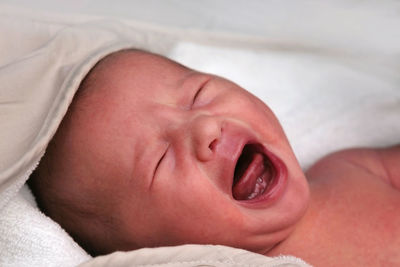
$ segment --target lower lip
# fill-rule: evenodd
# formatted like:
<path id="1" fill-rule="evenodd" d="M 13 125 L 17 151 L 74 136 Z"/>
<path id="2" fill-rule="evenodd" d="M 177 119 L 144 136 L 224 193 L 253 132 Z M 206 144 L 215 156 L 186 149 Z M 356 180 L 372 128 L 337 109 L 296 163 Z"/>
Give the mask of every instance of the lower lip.
<path id="1" fill-rule="evenodd" d="M 265 207 L 265 205 L 270 205 L 280 198 L 283 194 L 285 190 L 288 178 L 287 168 L 283 161 L 273 154 L 265 149 L 263 151 L 270 161 L 273 166 L 275 174 L 272 182 L 261 195 L 253 199 L 247 200 L 240 200 L 239 202 L 244 205 L 259 206 Z"/>

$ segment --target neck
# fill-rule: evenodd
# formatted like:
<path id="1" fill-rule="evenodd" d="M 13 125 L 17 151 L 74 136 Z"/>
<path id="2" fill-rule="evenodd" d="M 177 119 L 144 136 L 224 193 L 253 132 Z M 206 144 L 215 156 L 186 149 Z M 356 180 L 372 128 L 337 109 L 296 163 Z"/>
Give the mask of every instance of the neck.
<path id="1" fill-rule="evenodd" d="M 324 202 L 314 198 L 311 195 L 309 207 L 307 209 L 304 215 L 296 225 L 291 233 L 288 237 L 268 251 L 265 255 L 267 256 L 290 255 L 298 257 L 311 264 L 316 264 L 320 261 L 324 254 L 322 250 L 330 249 L 328 242 L 323 243 L 323 247 L 321 241 L 325 239 L 323 229 L 327 228 L 322 222 L 323 217 L 327 207 Z"/>

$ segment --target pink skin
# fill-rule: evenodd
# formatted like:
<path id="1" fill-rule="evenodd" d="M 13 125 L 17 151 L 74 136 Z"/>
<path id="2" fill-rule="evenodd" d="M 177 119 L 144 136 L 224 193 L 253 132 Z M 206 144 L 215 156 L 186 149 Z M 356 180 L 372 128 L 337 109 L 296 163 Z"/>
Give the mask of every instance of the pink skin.
<path id="1" fill-rule="evenodd" d="M 82 173 L 88 178 L 78 184 L 89 191 L 88 195 L 97 197 L 99 206 L 108 204 L 107 214 L 115 218 L 110 249 L 132 249 L 137 247 L 197 243 L 223 244 L 247 249 L 264 254 L 289 235 L 306 210 L 309 197 L 308 185 L 278 121 L 268 107 L 258 99 L 232 82 L 212 75 L 196 72 L 164 58 L 143 52 L 125 52 L 113 56 L 95 70 L 96 85 L 89 95 L 78 100 L 77 106 L 82 105 L 82 109 L 76 108 L 72 111 L 71 120 L 64 138 L 70 152 L 64 155 L 75 168 L 72 172 Z M 260 144 L 265 154 L 270 154 L 277 173 L 276 185 L 261 197 L 250 201 L 238 201 L 232 197 L 233 171 L 243 148 L 249 142 Z"/>

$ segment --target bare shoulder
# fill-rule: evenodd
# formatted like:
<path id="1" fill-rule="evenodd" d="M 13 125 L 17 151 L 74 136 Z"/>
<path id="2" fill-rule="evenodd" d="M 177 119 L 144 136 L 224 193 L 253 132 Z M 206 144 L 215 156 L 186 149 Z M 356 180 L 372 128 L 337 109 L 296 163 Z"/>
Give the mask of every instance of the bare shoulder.
<path id="1" fill-rule="evenodd" d="M 311 197 L 309 209 L 301 223 L 302 231 L 298 230 L 299 246 L 304 254 L 298 255 L 316 266 L 351 266 L 377 266 L 400 266 L 400 256 L 398 252 L 400 248 L 400 187 L 400 145 L 384 148 L 358 148 L 339 151 L 326 156 L 314 164 L 306 173 L 310 186 Z M 296 255 L 295 249 L 288 252 Z M 338 256 L 330 259 L 329 255 Z M 325 246 L 320 246 L 322 240 Z M 307 244 L 307 250 L 302 248 Z M 307 236 L 307 243 L 303 238 Z"/>
<path id="2" fill-rule="evenodd" d="M 306 173 L 310 187 L 310 203 L 306 213 L 293 233 L 281 247 L 279 253 L 296 255 L 317 266 L 400 266 L 400 256 L 398 252 L 400 248 L 400 180 L 399 175 L 400 145 L 378 149 L 372 148 L 360 148 L 343 150 L 331 154 L 316 162 Z"/>
<path id="3" fill-rule="evenodd" d="M 350 176 L 357 173 L 362 173 L 369 176 L 373 176 L 381 180 L 400 190 L 400 145 L 396 145 L 384 148 L 357 148 L 342 150 L 331 154 L 323 158 L 311 167 L 307 172 L 308 177 L 312 179 L 323 176 L 325 177 L 330 176 L 336 176 L 340 173 L 346 173 Z"/>

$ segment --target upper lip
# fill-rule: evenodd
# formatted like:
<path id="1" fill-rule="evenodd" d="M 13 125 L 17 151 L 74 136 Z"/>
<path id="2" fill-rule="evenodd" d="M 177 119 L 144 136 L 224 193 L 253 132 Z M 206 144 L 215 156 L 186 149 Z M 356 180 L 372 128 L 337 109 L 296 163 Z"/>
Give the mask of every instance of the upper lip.
<path id="1" fill-rule="evenodd" d="M 229 179 L 230 183 L 230 188 L 231 190 L 233 186 L 234 180 L 235 169 L 238 163 L 238 161 L 242 153 L 245 146 L 245 145 L 249 143 L 249 141 L 246 142 L 244 139 L 243 142 L 239 143 L 238 146 L 241 149 L 238 149 L 234 156 L 234 160 L 230 163 L 232 163 L 232 165 L 230 168 L 231 170 Z M 231 191 L 232 194 L 232 189 Z"/>
<path id="2" fill-rule="evenodd" d="M 260 145 L 263 148 L 261 152 L 265 155 L 264 149 L 264 145 L 248 130 L 244 128 L 238 126 L 228 125 L 225 124 L 224 130 L 218 143 L 217 148 L 220 156 L 226 159 L 219 163 L 225 165 L 222 170 L 220 179 L 222 179 L 221 183 L 226 191 L 232 196 L 232 189 L 234 177 L 234 173 L 238 160 L 242 153 L 245 145 L 250 144 Z"/>
<path id="3" fill-rule="evenodd" d="M 252 144 L 258 147 L 257 150 L 268 158 L 273 174 L 271 187 L 265 191 L 257 198 L 249 200 L 238 200 L 239 202 L 252 205 L 252 203 L 265 203 L 265 201 L 270 200 L 277 199 L 284 190 L 287 179 L 287 171 L 285 163 L 271 151 L 269 147 L 265 145 L 265 143 L 254 135 L 250 130 L 233 123 L 231 124 L 225 124 L 221 135 L 217 142 L 214 153 L 216 157 L 212 162 L 212 169 L 217 170 L 213 176 L 216 180 L 214 181 L 219 189 L 234 200 L 233 191 L 234 176 L 235 168 L 244 148 L 248 144 Z"/>

